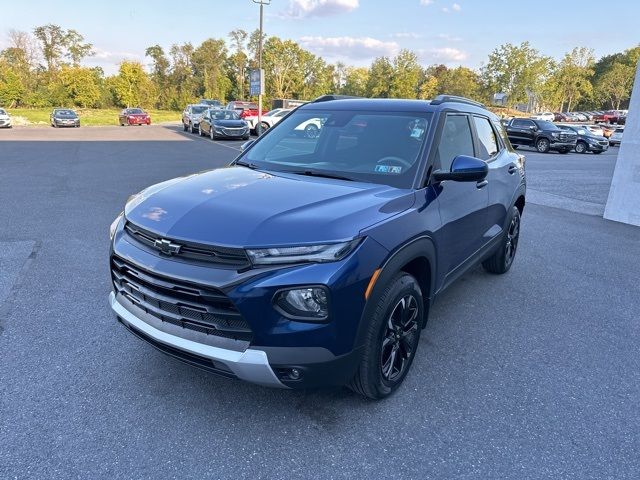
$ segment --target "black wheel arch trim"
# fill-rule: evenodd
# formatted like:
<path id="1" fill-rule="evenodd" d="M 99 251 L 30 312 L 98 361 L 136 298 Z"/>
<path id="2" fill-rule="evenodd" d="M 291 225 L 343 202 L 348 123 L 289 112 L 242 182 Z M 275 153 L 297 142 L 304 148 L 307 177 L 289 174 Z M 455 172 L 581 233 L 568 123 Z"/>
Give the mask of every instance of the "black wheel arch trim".
<path id="1" fill-rule="evenodd" d="M 381 271 L 367 300 L 360 319 L 353 349 L 359 348 L 363 345 L 369 319 L 373 316 L 377 303 L 377 299 L 391 279 L 409 263 L 420 258 L 426 259 L 430 266 L 429 291 L 421 293 L 425 304 L 424 315 L 426 320 L 435 289 L 436 283 L 436 248 L 431 237 L 424 235 L 406 242 L 391 252 L 379 267 Z"/>

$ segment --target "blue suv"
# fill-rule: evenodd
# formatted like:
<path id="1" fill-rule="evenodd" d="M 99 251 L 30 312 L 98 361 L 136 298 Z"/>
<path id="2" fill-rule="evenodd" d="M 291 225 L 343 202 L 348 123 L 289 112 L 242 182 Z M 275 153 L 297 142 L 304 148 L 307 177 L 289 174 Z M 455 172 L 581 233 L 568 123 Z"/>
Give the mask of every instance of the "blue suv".
<path id="1" fill-rule="evenodd" d="M 499 274 L 509 271 L 516 252 L 525 197 L 524 157 L 514 151 L 498 118 L 475 101 L 443 95 L 432 101 L 365 99 L 324 96 L 293 111 L 241 153 L 228 167 L 162 182 L 132 196 L 111 226 L 110 268 L 113 287 L 109 302 L 118 319 L 130 332 L 173 357 L 218 374 L 269 386 L 293 389 L 343 384 L 374 400 L 391 394 L 402 382 L 411 366 L 432 303 L 449 284 L 479 262 L 489 272 Z"/>

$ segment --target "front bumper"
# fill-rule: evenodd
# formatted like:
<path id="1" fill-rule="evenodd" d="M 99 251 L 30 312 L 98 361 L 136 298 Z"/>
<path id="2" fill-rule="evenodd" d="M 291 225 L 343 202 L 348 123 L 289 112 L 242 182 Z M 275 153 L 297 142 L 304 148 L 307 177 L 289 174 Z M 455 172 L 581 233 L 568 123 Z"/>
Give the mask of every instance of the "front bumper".
<path id="1" fill-rule="evenodd" d="M 135 334 L 148 342 L 156 345 L 161 351 L 163 346 L 170 347 L 179 351 L 175 356 L 183 360 L 189 358 L 185 356 L 180 358 L 179 352 L 190 354 L 195 358 L 211 360 L 211 370 L 216 369 L 216 363 L 222 364 L 233 376 L 249 382 L 271 387 L 287 388 L 278 379 L 268 362 L 267 354 L 263 351 L 249 348 L 242 352 L 221 348 L 187 339 L 172 334 L 155 327 L 139 318 L 140 314 L 136 315 L 119 302 L 112 291 L 109 296 L 109 302 L 112 309 L 120 321 Z M 223 372 L 223 368 L 217 367 Z"/>
<path id="2" fill-rule="evenodd" d="M 11 120 L 8 120 L 0 119 L 0 128 L 6 128 L 11 127 Z"/>
<path id="3" fill-rule="evenodd" d="M 593 152 L 597 151 L 598 152 L 603 152 L 607 150 L 609 146 L 609 142 L 606 142 L 606 144 L 595 143 L 588 143 L 588 151 Z"/>
<path id="4" fill-rule="evenodd" d="M 550 149 L 555 150 L 569 150 L 574 149 L 576 145 L 576 141 L 571 142 L 553 141 L 550 144 Z"/>

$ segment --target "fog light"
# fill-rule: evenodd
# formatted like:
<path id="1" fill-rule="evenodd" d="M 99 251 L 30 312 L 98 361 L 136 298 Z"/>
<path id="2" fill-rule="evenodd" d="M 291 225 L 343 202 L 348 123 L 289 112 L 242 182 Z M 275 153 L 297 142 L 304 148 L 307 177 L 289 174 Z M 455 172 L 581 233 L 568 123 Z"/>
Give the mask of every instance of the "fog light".
<path id="1" fill-rule="evenodd" d="M 303 320 L 326 320 L 328 316 L 328 297 L 326 289 L 322 287 L 308 287 L 281 291 L 276 294 L 275 301 L 275 305 L 283 314 L 289 318 Z"/>
<path id="2" fill-rule="evenodd" d="M 301 375 L 302 375 L 299 369 L 294 368 L 290 370 L 289 376 L 292 380 L 296 380 L 300 379 Z"/>

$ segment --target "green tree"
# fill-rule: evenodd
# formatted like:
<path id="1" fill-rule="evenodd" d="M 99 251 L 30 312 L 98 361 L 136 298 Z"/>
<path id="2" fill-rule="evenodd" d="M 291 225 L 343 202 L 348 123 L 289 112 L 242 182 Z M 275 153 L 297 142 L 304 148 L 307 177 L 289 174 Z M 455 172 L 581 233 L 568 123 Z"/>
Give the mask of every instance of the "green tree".
<path id="1" fill-rule="evenodd" d="M 34 28 L 34 36 L 40 41 L 43 55 L 47 65 L 47 70 L 50 76 L 57 70 L 65 49 L 67 38 L 67 34 L 60 26 L 51 24 L 45 25 Z"/>
<path id="2" fill-rule="evenodd" d="M 588 96 L 592 94 L 592 88 L 591 79 L 594 73 L 593 67 L 594 63 L 593 51 L 584 47 L 577 47 L 565 55 L 551 76 L 553 84 L 557 89 L 557 93 L 554 98 L 561 98 L 560 109 L 570 111 L 583 96 Z"/>
<path id="3" fill-rule="evenodd" d="M 446 69 L 441 72 L 437 80 L 437 90 L 438 94 L 445 94 L 461 96 L 477 100 L 481 100 L 481 89 L 480 80 L 478 74 L 467 67 L 460 66 L 453 69 Z"/>
<path id="4" fill-rule="evenodd" d="M 531 96 L 537 95 L 542 90 L 552 62 L 550 58 L 543 56 L 526 41 L 518 46 L 508 43 L 501 46 L 492 51 L 485 66 L 481 69 L 481 76 L 488 97 L 496 93 L 507 93 L 510 105 L 527 102 Z"/>
<path id="5" fill-rule="evenodd" d="M 69 29 L 65 34 L 63 43 L 66 49 L 65 56 L 70 60 L 72 65 L 76 67 L 80 65 L 80 63 L 84 58 L 93 54 L 92 47 L 94 46 L 90 43 L 84 43 L 84 36 L 79 33 L 75 30 Z"/>
<path id="6" fill-rule="evenodd" d="M 367 96 L 377 98 L 388 98 L 391 94 L 391 79 L 393 78 L 394 70 L 393 66 L 388 57 L 379 57 L 374 60 L 369 70 L 369 75 L 367 83 Z"/>
<path id="7" fill-rule="evenodd" d="M 418 62 L 417 55 L 409 50 L 403 49 L 398 54 L 393 60 L 393 72 L 390 83 L 389 96 L 395 98 L 417 98 L 419 91 L 419 82 L 422 74 L 422 70 Z"/>
<path id="8" fill-rule="evenodd" d="M 271 98 L 295 98 L 297 93 L 301 91 L 304 83 L 303 64 L 304 60 L 303 55 L 304 50 L 295 42 L 291 40 L 282 40 L 277 37 L 269 37 L 265 43 L 263 53 L 263 64 L 265 71 L 267 96 Z"/>
<path id="9" fill-rule="evenodd" d="M 7 65 L 0 64 L 0 105 L 11 107 L 15 107 L 19 105 L 26 92 L 26 89 L 19 76 L 12 68 Z"/>
<path id="10" fill-rule="evenodd" d="M 118 74 L 115 78 L 113 84 L 115 96 L 117 101 L 120 106 L 128 107 L 148 104 L 152 97 L 150 99 L 151 82 L 142 66 L 139 62 L 123 61 L 120 65 Z"/>
<path id="11" fill-rule="evenodd" d="M 84 67 L 63 67 L 59 75 L 59 80 L 63 88 L 68 99 L 75 105 L 85 108 L 97 106 L 101 98 L 101 93 L 97 76 L 97 72 L 93 69 Z"/>
<path id="12" fill-rule="evenodd" d="M 209 98 L 214 98 L 222 100 L 226 99 L 231 88 L 231 83 L 226 73 L 227 51 L 224 40 L 218 39 L 207 39 L 192 53 L 192 59 L 194 75 L 197 85 L 197 94 Z"/>
<path id="13" fill-rule="evenodd" d="M 346 67 L 345 74 L 345 82 L 340 92 L 346 95 L 361 96 L 363 97 L 367 95 L 367 91 L 369 79 L 369 69 L 362 67 Z"/>
<path id="14" fill-rule="evenodd" d="M 160 45 L 154 45 L 147 48 L 144 54 L 152 59 L 152 69 L 151 78 L 156 90 L 158 94 L 154 100 L 154 106 L 157 108 L 168 108 L 169 104 L 170 87 L 168 78 L 170 65 L 163 49 Z"/>
<path id="15" fill-rule="evenodd" d="M 614 109 L 619 109 L 622 102 L 630 98 L 632 88 L 635 74 L 635 69 L 632 67 L 623 63 L 614 63 L 609 70 L 603 74 L 596 85 L 596 92 L 600 99 L 609 103 Z"/>
<path id="16" fill-rule="evenodd" d="M 233 98 L 245 99 L 245 82 L 246 72 L 248 65 L 248 57 L 246 53 L 246 45 L 248 37 L 248 33 L 244 30 L 240 29 L 235 29 L 228 34 L 234 51 L 229 58 L 229 73 L 234 83 Z"/>

